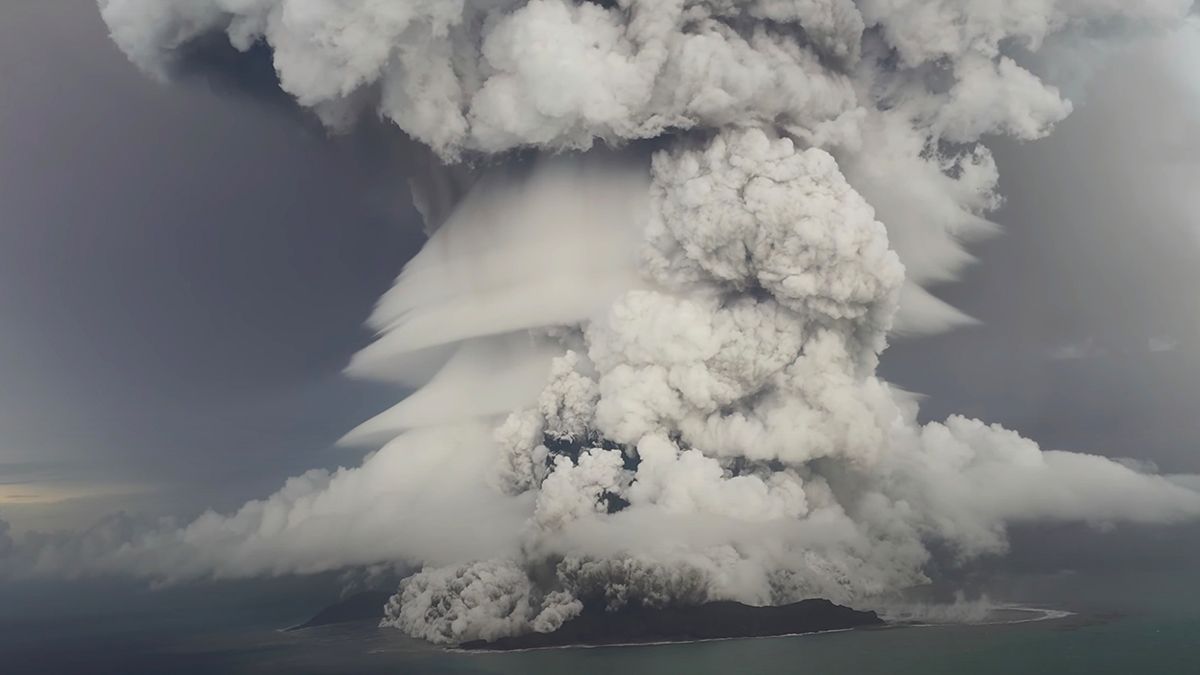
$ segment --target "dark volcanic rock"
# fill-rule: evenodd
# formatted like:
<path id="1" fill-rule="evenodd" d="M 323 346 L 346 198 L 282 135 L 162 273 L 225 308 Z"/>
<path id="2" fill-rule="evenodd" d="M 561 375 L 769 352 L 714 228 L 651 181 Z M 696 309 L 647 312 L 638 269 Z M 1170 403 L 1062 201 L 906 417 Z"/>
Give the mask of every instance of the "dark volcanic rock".
<path id="1" fill-rule="evenodd" d="M 325 625 L 367 620 L 378 620 L 383 618 L 385 606 L 394 592 L 388 591 L 365 591 L 348 597 L 322 610 L 310 619 L 302 624 L 293 627 L 287 630 L 295 630 Z"/>
<path id="2" fill-rule="evenodd" d="M 853 610 L 822 599 L 812 599 L 784 606 L 756 607 L 725 601 L 708 603 L 700 606 L 657 609 L 631 607 L 616 611 L 588 610 L 552 633 L 534 633 L 487 642 L 473 641 L 462 644 L 461 648 L 471 650 L 501 650 L 530 649 L 574 645 L 590 646 L 666 642 L 681 642 L 710 639 L 779 636 L 880 625 L 884 623 L 874 612 Z"/>

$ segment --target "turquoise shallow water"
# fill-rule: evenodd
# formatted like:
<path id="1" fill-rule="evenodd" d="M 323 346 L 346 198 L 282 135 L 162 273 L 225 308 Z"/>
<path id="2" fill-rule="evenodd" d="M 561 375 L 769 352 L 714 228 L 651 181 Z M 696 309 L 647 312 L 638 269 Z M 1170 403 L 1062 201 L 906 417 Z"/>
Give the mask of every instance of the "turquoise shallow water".
<path id="1" fill-rule="evenodd" d="M 439 652 L 401 640 L 379 640 L 364 654 L 339 656 L 342 647 L 330 643 L 363 639 L 345 632 L 336 637 L 331 630 L 321 637 L 323 656 L 289 654 L 283 646 L 274 667 L 284 670 L 311 667 L 315 669 L 346 667 L 365 672 L 476 673 L 514 674 L 565 673 L 580 675 L 619 673 L 782 673 L 931 674 L 1095 673 L 1200 673 L 1200 612 L 1189 615 L 1128 616 L 1098 621 L 1079 617 L 1057 622 L 1001 626 L 915 627 L 781 638 L 619 648 L 565 649 L 505 654 L 462 654 Z M 250 668 L 259 655 L 242 664 Z"/>
<path id="2" fill-rule="evenodd" d="M 0 626 L 0 650 L 7 672 L 96 673 L 436 673 L 533 675 L 564 672 L 573 675 L 659 673 L 843 673 L 859 675 L 1068 674 L 1200 674 L 1200 576 L 1189 573 L 1130 577 L 1085 577 L 1070 575 L 1022 580 L 1010 590 L 1026 603 L 1036 595 L 1077 613 L 1065 619 L 1005 625 L 902 627 L 794 637 L 635 647 L 563 649 L 503 654 L 469 654 L 443 651 L 364 623 L 284 633 L 275 628 L 302 610 L 287 603 L 265 604 L 245 599 L 206 600 L 176 595 L 137 595 L 122 609 L 68 620 L 54 614 L 65 611 L 51 606 L 43 616 L 13 622 L 13 605 L 5 605 Z M 241 617 L 238 625 L 230 625 L 230 616 Z"/>

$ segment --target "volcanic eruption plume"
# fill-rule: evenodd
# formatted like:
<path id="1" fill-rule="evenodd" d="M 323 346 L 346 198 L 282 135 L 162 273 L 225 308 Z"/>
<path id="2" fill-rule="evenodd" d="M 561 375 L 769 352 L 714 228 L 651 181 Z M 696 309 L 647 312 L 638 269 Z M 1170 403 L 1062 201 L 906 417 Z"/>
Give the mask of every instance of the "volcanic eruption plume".
<path id="1" fill-rule="evenodd" d="M 431 235 L 370 318 L 379 340 L 354 358 L 351 374 L 414 383 L 417 363 L 442 363 L 414 394 L 350 434 L 349 441 L 382 444 L 360 467 L 293 477 L 279 492 L 227 516 L 209 513 L 182 528 L 153 530 L 93 564 L 169 579 L 305 572 L 396 562 L 418 565 L 388 607 L 387 623 L 430 641 L 449 643 L 554 629 L 589 605 L 669 605 L 724 599 L 772 605 L 816 596 L 866 606 L 886 593 L 923 583 L 934 543 L 961 559 L 1005 551 L 1007 525 L 1024 522 L 1173 522 L 1200 517 L 1200 492 L 1097 456 L 1043 450 L 1014 432 L 962 417 L 921 425 L 914 401 L 874 375 L 890 331 L 921 335 L 971 320 L 923 290 L 923 284 L 951 279 L 971 259 L 961 245 L 992 230 L 986 214 L 998 205 L 996 165 L 981 139 L 999 134 L 1033 141 L 1071 112 L 1071 103 L 1029 69 L 1030 58 L 1049 40 L 1098 39 L 1172 28 L 1190 12 L 1191 0 L 408 0 L 99 0 L 114 39 L 138 66 L 168 77 L 195 41 L 224 33 L 235 48 L 270 47 L 281 87 L 335 128 L 373 111 L 428 147 L 471 189 L 447 211 L 446 190 L 416 189 Z"/>

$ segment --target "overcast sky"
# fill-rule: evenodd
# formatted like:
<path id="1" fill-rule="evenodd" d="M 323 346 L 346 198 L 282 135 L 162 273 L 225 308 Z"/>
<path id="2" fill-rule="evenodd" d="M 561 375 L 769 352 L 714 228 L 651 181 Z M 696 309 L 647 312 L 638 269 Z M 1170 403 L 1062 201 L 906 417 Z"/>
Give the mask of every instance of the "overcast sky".
<path id="1" fill-rule="evenodd" d="M 308 468 L 358 462 L 356 455 L 329 447 L 338 436 L 392 401 L 395 394 L 342 379 L 339 370 L 368 337 L 360 326 L 375 300 L 420 244 L 420 227 L 403 182 L 410 146 L 376 127 L 334 139 L 273 89 L 269 70 L 212 68 L 167 88 L 135 70 L 108 40 L 93 3 L 10 0 L 0 4 L 0 438 L 0 516 L 18 527 L 70 527 L 113 508 L 186 514 L 208 505 L 229 509 Z M 1200 164 L 1192 55 L 1159 45 L 1104 68 L 1076 114 L 1048 141 L 996 145 L 1007 203 L 998 216 L 1006 234 L 974 248 L 981 261 L 961 282 L 935 291 L 983 323 L 944 336 L 897 344 L 885 355 L 883 374 L 926 396 L 927 418 L 958 412 L 1006 424 L 1050 447 L 1140 458 L 1168 472 L 1200 472 L 1200 339 L 1200 247 L 1193 192 Z"/>
<path id="2" fill-rule="evenodd" d="M 307 468 L 357 461 L 327 447 L 344 431 L 387 404 L 389 397 L 339 377 L 345 361 L 368 338 L 360 326 L 376 298 L 420 244 L 419 227 L 390 148 L 367 133 L 331 140 L 317 123 L 268 94 L 247 97 L 234 90 L 261 84 L 195 76 L 176 86 L 159 85 L 134 69 L 110 42 L 93 2 L 18 2 L 0 2 L 0 381 L 0 512 L 19 526 L 29 517 L 68 511 L 94 515 L 96 510 L 131 503 L 153 509 L 193 509 L 210 503 L 227 509 Z M 46 503 L 68 497 L 116 494 L 122 498 L 50 508 Z"/>

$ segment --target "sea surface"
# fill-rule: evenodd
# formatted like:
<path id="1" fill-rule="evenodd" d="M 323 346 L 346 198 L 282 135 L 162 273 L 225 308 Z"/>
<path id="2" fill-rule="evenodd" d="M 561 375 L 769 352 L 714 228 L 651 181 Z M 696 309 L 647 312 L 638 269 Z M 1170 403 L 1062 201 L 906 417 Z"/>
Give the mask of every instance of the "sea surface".
<path id="1" fill-rule="evenodd" d="M 0 590 L 0 673 L 84 673 L 357 673 L 568 674 L 708 673 L 921 674 L 1087 675 L 1200 674 L 1200 573 L 1181 573 L 1095 576 L 1064 573 L 1005 581 L 1005 602 L 1052 611 L 1000 611 L 986 624 L 909 625 L 804 636 L 629 647 L 573 648 L 498 654 L 463 653 L 439 649 L 364 622 L 286 632 L 279 628 L 301 621 L 321 607 L 322 599 L 296 581 L 294 588 L 263 589 L 248 583 L 202 589 L 147 590 L 141 587 L 25 586 Z"/>

